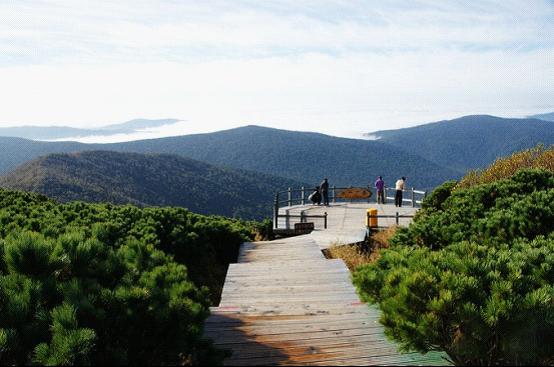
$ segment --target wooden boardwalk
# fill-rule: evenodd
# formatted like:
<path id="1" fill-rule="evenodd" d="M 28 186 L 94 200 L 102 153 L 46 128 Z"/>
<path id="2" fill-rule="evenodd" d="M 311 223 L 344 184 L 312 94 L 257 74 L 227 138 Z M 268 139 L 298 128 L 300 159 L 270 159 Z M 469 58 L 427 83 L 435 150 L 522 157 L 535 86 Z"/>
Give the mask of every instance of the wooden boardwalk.
<path id="1" fill-rule="evenodd" d="M 266 242 L 244 243 L 241 248 L 238 263 L 230 264 L 219 307 L 214 308 L 205 325 L 205 337 L 212 338 L 217 347 L 232 351 L 232 356 L 224 362 L 228 365 L 441 365 L 446 362 L 437 355 L 399 354 L 396 346 L 385 338 L 382 326 L 378 323 L 379 311 L 376 307 L 362 304 L 351 281 L 349 271 L 342 260 L 326 260 L 320 249 L 327 247 L 334 236 L 358 240 L 358 234 L 352 235 L 352 230 L 365 234 L 362 214 L 361 226 L 352 224 L 349 220 L 343 221 L 343 228 L 335 228 L 306 235 Z M 336 212 L 348 213 L 348 208 L 337 208 Z M 340 219 L 335 218 L 337 226 Z"/>
<path id="2" fill-rule="evenodd" d="M 342 244 L 350 244 L 360 242 L 364 240 L 367 234 L 366 221 L 366 213 L 369 208 L 376 208 L 379 215 L 385 215 L 394 216 L 397 212 L 401 215 L 414 216 L 418 209 L 410 206 L 405 206 L 398 208 L 392 204 L 358 203 L 333 203 L 328 206 L 306 205 L 302 206 L 300 205 L 280 208 L 280 214 L 291 214 L 293 217 L 289 219 L 285 218 L 279 218 L 278 228 L 283 229 L 294 229 L 294 224 L 300 222 L 300 218 L 294 216 L 298 216 L 302 213 L 307 216 L 307 222 L 314 222 L 316 229 L 312 235 L 322 250 L 337 243 Z M 382 227 L 388 227 L 396 224 L 395 218 L 378 218 L 378 224 Z M 314 215 L 319 216 L 328 213 L 328 228 L 323 231 L 323 218 L 310 218 L 309 216 Z M 403 226 L 407 225 L 411 222 L 411 218 L 400 218 L 399 225 Z"/>

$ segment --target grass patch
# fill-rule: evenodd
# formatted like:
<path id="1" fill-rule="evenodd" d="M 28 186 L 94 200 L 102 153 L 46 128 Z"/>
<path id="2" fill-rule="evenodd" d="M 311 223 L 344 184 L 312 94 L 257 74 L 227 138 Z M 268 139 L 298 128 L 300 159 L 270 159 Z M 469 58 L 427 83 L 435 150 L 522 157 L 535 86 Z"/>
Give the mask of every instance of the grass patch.
<path id="1" fill-rule="evenodd" d="M 543 169 L 554 173 L 554 145 L 545 148 L 542 144 L 533 148 L 514 153 L 510 156 L 502 158 L 498 158 L 495 162 L 485 169 L 469 171 L 459 182 L 456 189 L 467 189 L 478 185 L 496 182 L 502 179 L 506 179 L 511 177 L 522 169 Z"/>
<path id="2" fill-rule="evenodd" d="M 325 256 L 331 259 L 342 259 L 350 270 L 350 271 L 354 271 L 359 267 L 363 265 L 367 264 L 371 262 L 371 254 L 364 250 L 361 246 L 357 244 L 351 245 L 346 245 L 336 244 L 328 249 L 324 250 Z"/>
<path id="3" fill-rule="evenodd" d="M 389 241 L 394 235 L 398 227 L 396 225 L 383 230 L 373 232 L 371 236 L 367 241 L 356 244 L 348 245 L 337 243 L 332 246 L 328 249 L 324 251 L 325 256 L 330 259 L 342 259 L 350 270 L 350 271 L 354 271 L 359 267 L 376 261 L 379 257 L 380 249 L 389 247 Z"/>

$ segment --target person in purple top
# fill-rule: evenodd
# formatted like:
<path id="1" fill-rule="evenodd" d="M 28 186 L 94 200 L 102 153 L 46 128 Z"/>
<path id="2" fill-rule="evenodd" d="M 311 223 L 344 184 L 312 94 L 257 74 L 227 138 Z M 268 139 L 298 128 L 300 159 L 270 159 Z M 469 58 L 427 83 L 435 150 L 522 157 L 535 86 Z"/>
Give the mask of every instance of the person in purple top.
<path id="1" fill-rule="evenodd" d="M 377 190 L 377 200 L 378 204 L 383 204 L 385 203 L 385 199 L 384 192 L 385 183 L 382 178 L 382 176 L 379 176 L 375 183 L 375 187 Z"/>

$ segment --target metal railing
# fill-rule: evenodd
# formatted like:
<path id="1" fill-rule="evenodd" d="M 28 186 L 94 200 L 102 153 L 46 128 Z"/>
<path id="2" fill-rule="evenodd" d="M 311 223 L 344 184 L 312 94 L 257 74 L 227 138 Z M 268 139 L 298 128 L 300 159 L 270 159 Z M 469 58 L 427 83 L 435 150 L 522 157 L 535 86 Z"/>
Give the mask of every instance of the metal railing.
<path id="1" fill-rule="evenodd" d="M 368 212 L 367 214 L 367 218 L 366 223 L 368 228 L 378 228 L 378 226 L 370 226 L 371 220 L 369 219 L 374 218 L 395 218 L 396 225 L 400 225 L 400 219 L 402 218 L 406 218 L 413 219 L 415 215 L 400 215 L 399 212 L 396 212 L 395 215 L 373 215 Z"/>
<path id="2" fill-rule="evenodd" d="M 274 227 L 278 229 L 279 223 L 279 218 L 306 218 L 320 218 L 325 217 L 324 224 L 327 229 L 327 212 L 324 216 L 320 215 L 308 215 L 301 213 L 300 215 L 280 214 L 280 209 L 284 207 L 290 207 L 298 205 L 305 205 L 309 203 L 308 197 L 315 189 L 302 187 L 298 189 L 289 188 L 286 190 L 280 191 L 275 194 L 273 213 L 274 223 Z M 332 186 L 329 190 L 329 202 L 335 203 L 340 202 L 364 201 L 369 203 L 377 201 L 376 189 L 365 187 L 364 189 L 370 190 L 372 194 L 370 198 L 356 199 L 347 199 L 341 198 L 337 195 L 340 191 L 352 188 L 352 186 L 348 187 L 340 187 Z M 403 203 L 408 203 L 413 207 L 421 205 L 428 192 L 417 190 L 412 188 L 403 190 Z M 385 203 L 389 200 L 393 203 L 395 200 L 396 188 L 385 187 Z"/>
<path id="3" fill-rule="evenodd" d="M 416 189 L 412 188 L 407 190 L 403 190 L 403 203 L 405 202 L 410 203 L 412 207 L 416 207 L 417 205 L 421 205 L 423 201 L 427 195 L 427 191 L 414 190 Z M 396 190 L 395 188 L 385 187 L 385 202 L 388 200 L 395 201 Z M 409 197 L 407 198 L 404 194 L 409 194 Z M 416 197 L 416 195 L 419 196 L 419 201 Z M 389 195 L 392 191 L 392 195 L 390 197 Z"/>
<path id="4" fill-rule="evenodd" d="M 288 221 L 291 218 L 300 218 L 300 223 L 306 223 L 308 219 L 314 218 L 315 219 L 323 219 L 324 225 L 324 229 L 327 229 L 328 225 L 328 215 L 326 211 L 323 215 L 307 215 L 302 212 L 299 215 L 286 213 L 287 214 L 277 214 L 275 218 L 274 225 L 275 229 L 279 229 L 279 218 L 284 218 Z"/>

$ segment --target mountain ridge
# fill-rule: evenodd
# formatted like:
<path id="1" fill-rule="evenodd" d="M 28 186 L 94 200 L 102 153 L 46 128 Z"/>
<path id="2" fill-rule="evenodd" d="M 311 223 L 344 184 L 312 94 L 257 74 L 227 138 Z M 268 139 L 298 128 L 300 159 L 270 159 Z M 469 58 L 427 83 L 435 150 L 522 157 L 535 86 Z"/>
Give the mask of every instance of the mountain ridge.
<path id="1" fill-rule="evenodd" d="M 105 145 L 105 149 L 121 151 L 159 152 L 183 155 L 213 164 L 272 174 L 297 180 L 318 183 L 324 177 L 329 177 L 331 183 L 340 186 L 365 186 L 379 175 L 383 175 L 390 182 L 401 176 L 408 177 L 413 185 L 422 189 L 429 188 L 441 183 L 445 180 L 458 176 L 457 172 L 442 167 L 408 152 L 403 152 L 392 146 L 386 144 L 359 139 L 341 138 L 314 132 L 300 132 L 250 125 L 247 126 L 210 133 L 163 138 L 163 146 L 160 139 L 154 139 Z M 427 172 L 427 176 L 420 173 Z"/>
<path id="2" fill-rule="evenodd" d="M 123 152 L 176 154 L 215 165 L 263 173 L 315 184 L 319 183 L 323 177 L 328 176 L 332 184 L 339 186 L 360 185 L 364 186 L 373 181 L 377 175 L 384 175 L 388 181 L 396 180 L 400 175 L 413 179 L 409 184 L 421 189 L 430 188 L 458 175 L 455 171 L 444 168 L 410 153 L 403 152 L 395 147 L 380 143 L 359 139 L 340 138 L 312 132 L 298 132 L 255 126 L 248 126 L 212 133 L 198 134 L 111 144 L 84 144 L 72 142 L 37 142 L 12 138 L 0 138 L 0 145 L 6 153 L 0 157 L 0 173 L 6 172 L 27 161 L 49 153 L 64 153 L 80 151 L 103 150 Z"/>
<path id="3" fill-rule="evenodd" d="M 402 129 L 377 131 L 369 134 L 378 137 L 378 141 L 389 144 L 404 150 L 408 147 L 411 152 L 442 166 L 449 166 L 461 173 L 471 169 L 481 168 L 493 162 L 496 158 L 508 155 L 520 150 L 530 148 L 540 143 L 547 145 L 554 144 L 554 122 L 537 119 L 525 118 L 521 119 L 503 118 L 490 115 L 470 115 L 451 120 L 444 120 Z"/>
<path id="4" fill-rule="evenodd" d="M 103 151 L 87 151 L 75 153 L 49 154 L 28 162 L 0 178 L 0 187 L 40 193 L 63 202 L 75 201 L 100 202 L 109 202 L 115 204 L 131 204 L 141 206 L 181 206 L 201 214 L 214 214 L 247 219 L 262 219 L 271 215 L 271 203 L 275 192 L 289 186 L 301 186 L 305 184 L 284 178 L 240 170 L 234 170 L 207 164 L 203 162 L 168 154 L 146 154 Z"/>
<path id="5" fill-rule="evenodd" d="M 550 113 L 545 113 L 532 115 L 528 116 L 528 118 L 532 118 L 539 119 L 547 121 L 554 121 L 554 112 L 548 112 Z"/>
<path id="6" fill-rule="evenodd" d="M 29 160 L 51 153 L 65 153 L 95 150 L 106 150 L 122 152 L 175 154 L 219 166 L 245 170 L 283 177 L 316 185 L 325 176 L 329 177 L 331 183 L 340 186 L 364 186 L 373 181 L 377 175 L 383 175 L 387 182 L 393 182 L 400 176 L 408 176 L 408 185 L 421 189 L 430 189 L 447 180 L 458 178 L 470 169 L 484 167 L 499 157 L 508 155 L 515 151 L 532 147 L 542 142 L 546 145 L 554 143 L 554 123 L 536 119 L 506 119 L 488 115 L 472 115 L 453 120 L 446 120 L 411 128 L 380 131 L 383 138 L 376 141 L 336 137 L 314 132 L 298 132 L 251 125 L 216 132 L 107 144 L 85 144 L 73 142 L 38 142 L 15 138 L 0 137 L 0 175 Z"/>
<path id="7" fill-rule="evenodd" d="M 66 126 L 37 126 L 29 125 L 14 127 L 6 127 L 0 128 L 0 136 L 21 138 L 35 140 L 55 140 L 89 136 L 108 136 L 118 134 L 128 134 L 136 132 L 142 129 L 159 127 L 166 125 L 175 124 L 181 120 L 175 119 L 134 119 L 129 121 L 121 123 L 107 125 L 92 129 L 84 128 L 78 128 Z"/>

